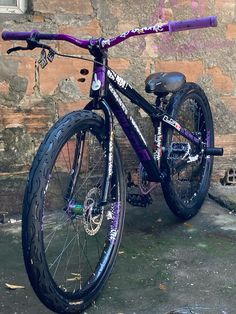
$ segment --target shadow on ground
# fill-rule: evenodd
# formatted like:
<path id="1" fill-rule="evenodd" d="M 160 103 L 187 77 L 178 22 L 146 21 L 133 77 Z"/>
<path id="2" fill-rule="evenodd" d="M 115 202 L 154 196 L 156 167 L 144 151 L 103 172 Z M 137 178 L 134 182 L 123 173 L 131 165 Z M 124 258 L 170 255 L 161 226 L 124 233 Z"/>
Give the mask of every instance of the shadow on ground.
<path id="1" fill-rule="evenodd" d="M 168 209 L 163 199 L 161 191 L 158 191 L 153 204 L 147 208 L 136 208 L 128 206 L 124 234 L 117 262 L 110 278 L 97 301 L 85 312 L 89 314 L 99 313 L 104 314 L 163 314 L 167 313 L 178 314 L 186 314 L 190 313 L 201 314 L 236 314 L 236 273 L 235 269 L 236 251 L 235 247 L 236 233 L 236 216 L 217 204 L 213 200 L 207 199 L 200 213 L 193 219 L 185 223 L 178 222 Z M 42 314 L 52 313 L 37 300 L 30 286 L 24 269 L 21 250 L 20 223 L 0 225 L 1 242 L 0 240 L 1 268 L 0 288 L 1 302 L 0 313 L 9 314 L 17 313 Z M 5 287 L 5 283 L 21 285 L 26 289 L 9 290 Z"/>

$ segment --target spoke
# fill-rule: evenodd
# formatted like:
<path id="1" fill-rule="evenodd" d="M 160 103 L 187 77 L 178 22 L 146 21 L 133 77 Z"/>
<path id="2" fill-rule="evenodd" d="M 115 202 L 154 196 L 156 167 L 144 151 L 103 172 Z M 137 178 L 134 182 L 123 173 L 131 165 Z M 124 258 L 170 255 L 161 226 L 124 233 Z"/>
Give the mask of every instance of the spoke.
<path id="1" fill-rule="evenodd" d="M 98 239 L 97 235 L 95 235 L 96 243 L 97 243 L 97 247 L 98 257 L 102 256 L 101 255 L 100 250 L 101 245 L 99 240 Z"/>
<path id="2" fill-rule="evenodd" d="M 72 169 L 70 157 L 69 146 L 67 141 L 66 146 L 67 144 L 67 149 L 69 161 L 69 171 L 73 170 Z"/>
<path id="3" fill-rule="evenodd" d="M 59 195 L 60 194 L 50 191 L 49 190 L 47 194 L 50 195 L 55 196 L 53 197 L 58 197 Z M 64 197 L 63 200 L 64 202 Z M 63 193 L 62 192 L 62 194 L 63 194 Z"/>
<path id="4" fill-rule="evenodd" d="M 92 272 L 93 272 L 93 268 L 92 268 L 87 256 L 84 252 L 85 243 L 84 245 L 82 245 L 79 237 L 77 237 L 78 245 L 80 244 L 81 247 L 83 247 L 82 252 L 84 255 L 90 267 Z M 87 234 L 85 233 L 86 243 L 87 241 Z M 73 226 L 75 230 L 74 223 L 73 225 Z M 78 247 L 79 249 L 79 246 Z"/>
<path id="5" fill-rule="evenodd" d="M 63 158 L 68 171 L 69 173 L 71 170 L 71 169 L 70 163 L 71 165 L 70 160 L 69 158 L 69 168 L 68 165 L 67 160 L 66 160 L 63 149 L 64 149 L 65 146 L 64 145 L 61 151 L 62 156 Z M 67 147 L 67 151 L 69 152 L 68 143 L 69 142 L 66 143 Z"/>
<path id="6" fill-rule="evenodd" d="M 64 198 L 64 192 L 65 192 L 63 188 L 63 186 L 61 182 L 61 179 L 59 178 L 59 174 L 57 170 L 57 166 L 55 164 L 55 170 L 54 170 L 58 179 L 58 183 L 61 191 L 61 195 L 63 196 L 64 204 L 66 201 Z"/>
<path id="7" fill-rule="evenodd" d="M 80 275 L 81 273 L 80 284 L 80 289 L 82 289 L 82 276 L 81 263 L 82 265 L 81 259 L 82 261 L 81 256 L 81 252 L 79 244 L 80 240 L 79 241 L 79 236 L 77 233 L 77 241 L 76 241 L 78 249 L 79 254 L 78 263 L 78 271 Z"/>
<path id="8" fill-rule="evenodd" d="M 68 274 L 67 270 L 69 265 L 70 259 L 71 261 L 72 254 L 74 250 L 76 242 L 75 240 L 73 243 L 73 245 L 70 252 L 69 258 L 67 260 L 65 268 L 64 273 L 65 282 L 68 282 L 67 277 L 71 272 L 70 270 Z"/>
<path id="9" fill-rule="evenodd" d="M 87 175 L 85 179 L 82 184 L 81 184 L 79 188 L 82 189 L 87 182 L 91 175 L 94 171 L 100 161 L 99 159 L 93 168 Z M 75 192 L 75 197 L 77 197 L 80 191 L 79 190 L 76 194 Z"/>
<path id="10" fill-rule="evenodd" d="M 92 158 L 95 163 L 93 166 L 93 167 L 89 172 L 89 169 L 88 169 L 83 182 L 82 183 L 79 187 L 80 189 L 81 190 L 92 176 L 92 175 L 97 167 L 98 170 L 100 168 L 100 174 L 102 175 L 104 170 L 103 163 L 102 164 L 103 156 L 104 152 L 99 142 L 97 141 L 95 142 L 91 140 L 96 138 L 93 136 L 92 138 L 91 134 L 86 133 L 88 134 L 87 139 L 88 144 L 90 143 L 92 147 L 93 150 L 95 146 L 96 150 L 99 146 L 100 150 L 99 151 L 102 157 L 99 158 L 99 154 L 95 154 L 97 155 L 95 157 L 93 153 L 92 156 L 89 157 Z M 75 197 L 77 197 L 79 192 L 79 190 L 76 194 L 75 192 Z M 101 163 L 100 167 L 99 167 L 97 166 Z M 89 159 L 88 162 L 89 164 Z"/>
<path id="11" fill-rule="evenodd" d="M 53 234 L 54 234 L 53 237 L 54 237 L 56 232 L 61 229 L 61 227 L 67 223 L 67 222 L 71 220 L 71 218 L 65 215 L 62 215 L 62 219 L 60 219 L 59 221 L 59 226 L 57 221 L 56 223 L 57 225 L 52 231 L 52 232 L 45 236 L 44 239 L 46 240 Z M 52 240 L 52 238 L 47 246 L 46 251 L 47 249 L 50 244 Z M 66 219 L 63 221 L 61 220 L 65 217 Z M 47 224 L 46 227 L 46 229 L 48 225 L 49 225 L 51 224 Z"/>
<path id="12" fill-rule="evenodd" d="M 49 268 L 50 270 L 55 264 L 56 262 L 57 264 L 57 266 L 55 271 L 54 272 L 54 277 L 57 270 L 59 265 L 58 264 L 60 261 L 62 256 L 71 243 L 73 242 L 76 237 L 76 235 L 72 238 L 68 244 L 66 244 L 68 238 L 68 234 L 67 232 L 67 236 L 65 241 L 64 244 L 63 248 L 61 252 L 51 264 Z"/>

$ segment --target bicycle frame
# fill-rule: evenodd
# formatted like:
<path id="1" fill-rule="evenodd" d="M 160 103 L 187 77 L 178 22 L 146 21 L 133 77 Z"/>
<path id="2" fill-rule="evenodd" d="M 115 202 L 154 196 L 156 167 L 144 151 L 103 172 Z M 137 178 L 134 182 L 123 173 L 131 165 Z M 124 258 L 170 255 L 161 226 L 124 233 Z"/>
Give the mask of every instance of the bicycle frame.
<path id="1" fill-rule="evenodd" d="M 143 166 L 148 176 L 148 181 L 159 182 L 165 180 L 167 174 L 161 171 L 158 166 L 156 161 L 148 148 L 144 138 L 133 118 L 130 115 L 127 108 L 116 91 L 120 92 L 148 114 L 155 125 L 165 124 L 174 129 L 184 137 L 199 148 L 199 150 L 206 154 L 206 143 L 203 143 L 195 134 L 184 128 L 164 111 L 159 108 L 155 107 L 146 100 L 126 81 L 107 66 L 108 62 L 107 53 L 108 49 L 133 36 L 159 33 L 160 32 L 171 32 L 187 30 L 196 28 L 213 27 L 217 26 L 217 20 L 215 16 L 197 19 L 175 22 L 169 22 L 168 24 L 137 28 L 131 30 L 111 39 L 97 38 L 89 40 L 83 40 L 64 34 L 42 34 L 35 30 L 28 32 L 3 32 L 1 37 L 5 40 L 27 40 L 27 47 L 15 47 L 8 50 L 8 53 L 19 50 L 31 50 L 35 48 L 39 48 L 48 49 L 50 53 L 61 55 L 52 50 L 50 46 L 39 43 L 39 40 L 64 40 L 82 48 L 87 49 L 95 58 L 91 85 L 90 96 L 94 99 L 84 108 L 88 110 L 100 109 L 104 112 L 106 120 L 106 128 L 109 138 L 107 160 L 108 168 L 106 169 L 105 180 L 103 195 L 103 201 L 106 202 L 106 198 L 112 171 L 114 142 L 113 137 L 114 131 L 112 113 L 114 114 L 125 133 L 130 143 Z M 207 152 L 212 155 L 216 155 L 222 153 L 215 148 L 212 148 Z"/>
<path id="2" fill-rule="evenodd" d="M 159 182 L 165 179 L 166 173 L 160 171 L 152 153 L 148 148 L 145 140 L 135 121 L 131 115 L 117 92 L 118 91 L 129 99 L 130 101 L 138 106 L 146 112 L 154 123 L 162 122 L 177 131 L 184 137 L 199 147 L 199 151 L 204 144 L 196 135 L 181 126 L 178 122 L 174 120 L 164 111 L 159 108 L 155 107 L 144 98 L 124 79 L 112 70 L 107 68 L 107 57 L 106 50 L 101 48 L 98 50 L 96 46 L 96 49 L 90 49 L 91 54 L 95 55 L 95 60 L 100 64 L 94 63 L 93 77 L 91 85 L 90 95 L 93 99 L 92 103 L 85 107 L 85 109 L 100 109 L 104 111 L 107 118 L 111 116 L 110 110 L 112 112 L 118 121 L 146 172 L 148 176 L 148 181 Z M 113 160 L 113 152 L 109 150 L 109 160 Z M 113 126 L 111 126 L 110 132 L 113 132 Z M 110 121 L 108 124 L 113 125 Z M 113 148 L 113 144 L 109 146 Z"/>

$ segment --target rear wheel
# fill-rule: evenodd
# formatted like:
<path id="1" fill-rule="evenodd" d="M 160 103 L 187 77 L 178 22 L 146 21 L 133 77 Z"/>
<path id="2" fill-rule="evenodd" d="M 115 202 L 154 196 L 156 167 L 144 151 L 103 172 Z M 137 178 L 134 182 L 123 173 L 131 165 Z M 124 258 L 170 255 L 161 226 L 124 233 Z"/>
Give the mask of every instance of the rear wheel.
<path id="1" fill-rule="evenodd" d="M 213 157 L 202 155 L 193 144 L 182 136 L 175 130 L 165 127 L 164 132 L 163 146 L 165 147 L 165 152 L 162 158 L 163 171 L 167 169 L 168 177 L 166 181 L 162 183 L 162 187 L 165 199 L 172 212 L 179 218 L 185 220 L 189 219 L 197 214 L 207 194 L 210 182 L 213 163 Z M 172 96 L 167 111 L 170 116 L 175 120 L 180 123 L 182 127 L 186 128 L 198 135 L 207 147 L 214 147 L 214 131 L 211 110 L 206 96 L 203 90 L 197 84 L 191 83 L 186 83 L 182 89 Z M 189 149 L 190 153 L 194 158 L 182 169 L 178 171 L 173 170 L 185 157 L 184 149 Z M 176 152 L 179 148 L 182 152 Z"/>
<path id="2" fill-rule="evenodd" d="M 122 233 L 124 218 L 125 196 L 124 180 L 120 156 L 116 143 L 114 147 L 114 163 L 112 176 L 108 194 L 108 202 L 104 205 L 100 204 L 107 164 L 106 149 L 109 138 L 106 138 L 103 119 L 91 111 L 78 111 L 70 114 L 59 120 L 49 132 L 41 146 L 36 156 L 31 169 L 24 199 L 22 240 L 25 263 L 30 281 L 37 295 L 46 306 L 57 313 L 80 313 L 96 298 L 111 271 L 117 255 Z"/>

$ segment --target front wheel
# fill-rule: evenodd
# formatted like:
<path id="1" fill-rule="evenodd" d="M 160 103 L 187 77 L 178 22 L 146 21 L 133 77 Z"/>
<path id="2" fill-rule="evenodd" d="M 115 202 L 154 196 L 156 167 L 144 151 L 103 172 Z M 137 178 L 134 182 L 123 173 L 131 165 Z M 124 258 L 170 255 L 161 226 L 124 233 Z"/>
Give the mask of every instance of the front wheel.
<path id="1" fill-rule="evenodd" d="M 179 171 L 173 171 L 174 167 L 184 158 L 184 154 L 176 153 L 171 153 L 174 147 L 188 148 L 193 156 L 197 156 L 198 153 L 195 146 L 176 131 L 165 126 L 164 131 L 163 145 L 165 148 L 165 152 L 162 158 L 163 170 L 168 173 L 168 177 L 166 181 L 162 183 L 162 187 L 165 199 L 172 212 L 179 218 L 183 220 L 187 220 L 197 214 L 207 194 L 210 182 L 213 163 L 213 157 L 199 154 L 199 158 L 194 158 L 188 162 L 187 166 Z M 191 83 L 186 83 L 184 87 L 172 96 L 166 112 L 183 127 L 198 135 L 207 147 L 214 147 L 214 131 L 211 110 L 206 96 L 203 90 L 197 84 Z"/>
<path id="2" fill-rule="evenodd" d="M 30 172 L 24 198 L 22 236 L 25 265 L 32 286 L 40 300 L 50 309 L 58 313 L 80 313 L 96 298 L 112 270 L 118 251 L 121 238 L 124 220 L 125 196 L 125 189 L 123 173 L 120 156 L 117 145 L 114 145 L 114 156 L 113 173 L 111 177 L 107 203 L 103 205 L 100 201 L 104 183 L 107 164 L 106 149 L 109 140 L 106 136 L 105 124 L 102 118 L 93 112 L 84 110 L 70 113 L 58 121 L 48 133 L 35 158 Z"/>

